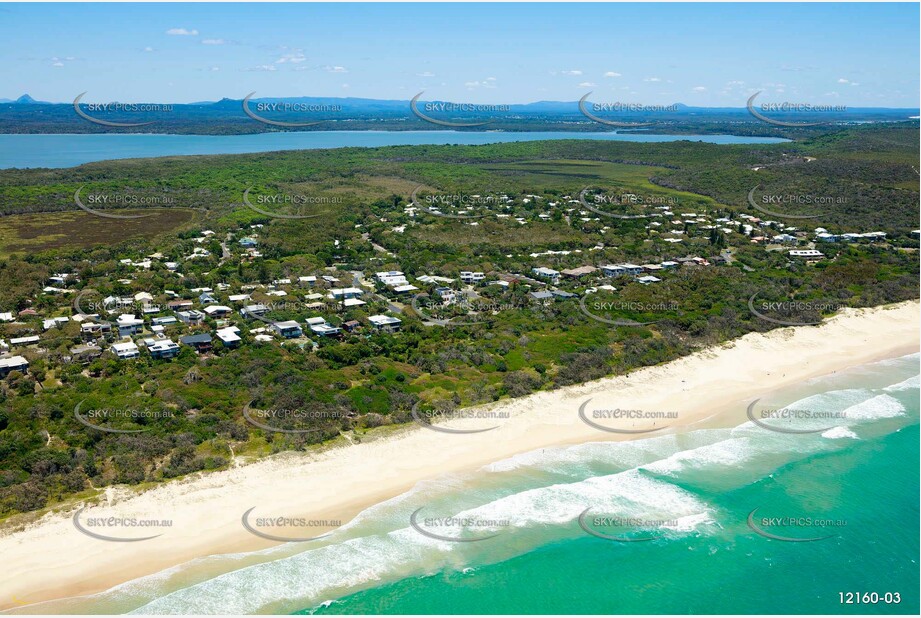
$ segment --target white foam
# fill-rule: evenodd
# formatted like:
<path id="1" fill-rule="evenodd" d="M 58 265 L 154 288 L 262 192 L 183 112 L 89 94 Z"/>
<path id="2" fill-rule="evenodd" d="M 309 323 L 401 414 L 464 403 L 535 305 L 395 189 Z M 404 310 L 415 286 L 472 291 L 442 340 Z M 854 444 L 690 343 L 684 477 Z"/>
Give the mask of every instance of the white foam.
<path id="1" fill-rule="evenodd" d="M 921 375 L 916 375 L 898 383 L 886 387 L 882 390 L 889 392 L 894 392 L 914 389 L 915 390 L 921 389 Z"/>
<path id="2" fill-rule="evenodd" d="M 891 418 L 903 415 L 905 412 L 905 407 L 898 400 L 887 394 L 878 395 L 858 404 L 849 407 L 843 411 L 844 417 L 847 421 L 851 421 L 855 420 L 862 421 Z"/>
<path id="3" fill-rule="evenodd" d="M 822 437 L 830 439 L 841 439 L 843 438 L 858 439 L 858 436 L 852 431 L 846 427 L 835 427 L 822 433 Z"/>

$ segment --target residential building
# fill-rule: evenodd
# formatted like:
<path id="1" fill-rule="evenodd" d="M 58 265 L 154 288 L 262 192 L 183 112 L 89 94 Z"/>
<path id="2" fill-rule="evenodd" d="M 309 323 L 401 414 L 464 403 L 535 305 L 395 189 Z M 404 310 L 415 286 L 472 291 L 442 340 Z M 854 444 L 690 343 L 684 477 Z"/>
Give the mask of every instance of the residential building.
<path id="1" fill-rule="evenodd" d="M 137 318 L 132 314 L 122 314 L 117 318 L 116 323 L 120 337 L 126 337 L 137 334 L 142 332 L 144 323 L 142 319 Z"/>
<path id="2" fill-rule="evenodd" d="M 225 347 L 231 348 L 235 348 L 239 346 L 242 340 L 239 334 L 239 329 L 233 326 L 216 330 L 216 335 Z"/>
<path id="3" fill-rule="evenodd" d="M 272 324 L 272 328 L 282 337 L 287 339 L 301 337 L 303 334 L 300 324 L 295 321 L 291 320 L 287 321 L 276 322 Z"/>
<path id="4" fill-rule="evenodd" d="M 128 341 L 130 342 L 125 342 L 115 343 L 110 346 L 112 350 L 118 358 L 124 360 L 138 358 L 140 355 L 139 349 L 135 343 Z"/>
<path id="5" fill-rule="evenodd" d="M 25 358 L 21 356 L 14 356 L 0 359 L 0 378 L 7 377 L 12 371 L 17 371 L 25 373 L 29 364 Z"/>
<path id="6" fill-rule="evenodd" d="M 402 322 L 399 318 L 383 315 L 374 315 L 367 317 L 369 321 L 376 330 L 386 332 L 395 332 L 399 330 Z"/>
<path id="7" fill-rule="evenodd" d="M 146 346 L 153 359 L 167 359 L 175 357 L 180 353 L 180 346 L 168 339 L 163 339 L 161 340 L 154 340 Z"/>
<path id="8" fill-rule="evenodd" d="M 199 354 L 211 351 L 212 349 L 212 338 L 210 334 L 206 333 L 199 334 L 187 335 L 180 338 L 180 342 L 183 344 L 194 348 Z"/>

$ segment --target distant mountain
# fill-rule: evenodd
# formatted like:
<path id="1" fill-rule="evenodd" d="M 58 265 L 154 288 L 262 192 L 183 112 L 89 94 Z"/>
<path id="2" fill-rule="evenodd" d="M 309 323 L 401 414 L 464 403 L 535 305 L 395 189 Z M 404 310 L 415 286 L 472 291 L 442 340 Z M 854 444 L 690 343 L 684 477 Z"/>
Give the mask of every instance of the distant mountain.
<path id="1" fill-rule="evenodd" d="M 33 98 L 28 94 L 24 94 L 17 99 L 13 100 L 4 99 L 3 102 L 8 102 L 13 104 L 22 105 L 47 105 L 52 103 L 42 101 L 38 101 Z"/>

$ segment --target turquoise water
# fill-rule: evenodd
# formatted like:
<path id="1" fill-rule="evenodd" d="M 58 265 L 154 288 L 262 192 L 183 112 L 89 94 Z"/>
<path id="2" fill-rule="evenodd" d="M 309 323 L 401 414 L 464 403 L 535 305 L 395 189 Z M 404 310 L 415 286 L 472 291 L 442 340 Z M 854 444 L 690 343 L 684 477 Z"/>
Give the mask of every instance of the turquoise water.
<path id="1" fill-rule="evenodd" d="M 748 422 L 735 427 L 703 429 L 622 443 L 593 443 L 528 453 L 489 465 L 479 472 L 422 482 L 409 493 L 372 507 L 324 541 L 289 545 L 262 552 L 208 558 L 86 598 L 33 607 L 27 611 L 161 614 L 184 613 L 420 614 L 485 613 L 768 613 L 918 613 L 919 543 L 919 354 L 856 368 L 764 397 L 768 404 L 845 413 L 835 427 L 808 434 L 771 432 Z M 850 592 L 900 593 L 900 604 L 841 605 L 838 593 Z M 474 539 L 496 533 L 492 539 L 454 543 L 425 536 L 409 525 L 409 514 L 422 507 L 422 530 L 453 538 Z M 833 526 L 776 526 L 761 517 L 808 517 L 832 520 Z M 473 527 L 438 526 L 425 519 L 458 514 L 482 521 Z M 746 522 L 753 509 L 759 509 L 754 525 L 764 532 L 795 539 L 826 538 L 807 542 L 785 542 L 758 535 Z M 578 524 L 578 515 L 590 507 L 589 530 L 640 542 L 613 541 L 589 535 Z M 612 526 L 594 516 L 631 519 Z"/>
<path id="2" fill-rule="evenodd" d="M 481 144 L 560 139 L 580 139 L 613 141 L 666 142 L 680 140 L 700 141 L 718 144 L 768 144 L 790 141 L 779 138 L 720 135 L 660 135 L 639 133 L 513 132 L 396 131 L 317 131 L 313 132 L 281 132 L 244 135 L 215 136 L 207 135 L 117 134 L 0 134 L 0 169 L 41 167 L 50 168 L 69 167 L 102 160 L 187 155 L 236 154 L 285 150 L 406 145 Z"/>

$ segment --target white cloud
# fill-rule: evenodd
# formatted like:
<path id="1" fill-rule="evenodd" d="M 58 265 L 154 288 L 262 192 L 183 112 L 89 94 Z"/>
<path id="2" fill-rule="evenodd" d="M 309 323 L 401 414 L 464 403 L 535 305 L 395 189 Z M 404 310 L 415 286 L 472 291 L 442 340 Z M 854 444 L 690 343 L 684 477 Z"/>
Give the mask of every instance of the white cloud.
<path id="1" fill-rule="evenodd" d="M 563 76 L 564 75 L 575 76 L 579 76 L 583 75 L 583 71 L 579 70 L 569 70 L 567 71 L 562 71 Z"/>
<path id="2" fill-rule="evenodd" d="M 697 86 L 692 88 L 692 91 L 697 92 L 704 92 L 708 89 L 702 86 Z"/>
<path id="3" fill-rule="evenodd" d="M 648 77 L 643 79 L 644 82 L 662 82 L 661 78 L 655 77 Z"/>
<path id="4" fill-rule="evenodd" d="M 259 66 L 253 67 L 249 69 L 245 69 L 248 71 L 271 72 L 278 70 L 274 65 L 261 65 Z"/>
<path id="5" fill-rule="evenodd" d="M 61 62 L 57 61 L 59 62 L 55 62 L 50 66 L 57 67 L 64 67 L 65 65 Z"/>
<path id="6" fill-rule="evenodd" d="M 215 72 L 220 70 L 220 68 L 216 66 L 212 66 L 210 69 L 210 71 Z"/>
<path id="7" fill-rule="evenodd" d="M 200 43 L 207 45 L 223 45 L 225 44 L 225 40 L 221 39 L 203 39 Z"/>
<path id="8" fill-rule="evenodd" d="M 348 71 L 345 67 L 339 66 L 328 66 L 327 65 L 326 70 L 331 73 L 348 73 Z"/>
<path id="9" fill-rule="evenodd" d="M 607 71 L 609 72 L 604 73 L 604 77 L 609 78 L 614 78 L 621 77 L 621 74 L 616 72 L 611 71 Z"/>
<path id="10" fill-rule="evenodd" d="M 182 28 L 172 28 L 166 31 L 166 35 L 181 36 L 196 36 L 200 33 L 195 29 L 189 30 Z"/>
<path id="11" fill-rule="evenodd" d="M 592 82 L 581 82 L 578 86 L 583 88 L 588 87 L 595 87 L 598 85 Z"/>
<path id="12" fill-rule="evenodd" d="M 143 51 L 150 53 L 155 51 L 153 47 L 148 46 L 146 47 L 145 47 Z"/>
<path id="13" fill-rule="evenodd" d="M 278 59 L 276 60 L 276 64 L 286 64 L 284 63 L 298 64 L 303 62 L 307 60 L 307 58 L 304 54 L 299 51 L 292 53 L 283 55 Z"/>
<path id="14" fill-rule="evenodd" d="M 860 84 L 856 82 L 851 82 L 850 85 L 853 86 L 859 86 Z"/>
<path id="15" fill-rule="evenodd" d="M 843 78 L 839 78 L 837 81 L 837 83 L 842 84 L 846 84 L 850 83 L 849 80 Z"/>
<path id="16" fill-rule="evenodd" d="M 422 73 L 417 73 L 416 76 L 419 77 L 428 78 L 435 77 L 435 74 L 427 71 Z"/>

